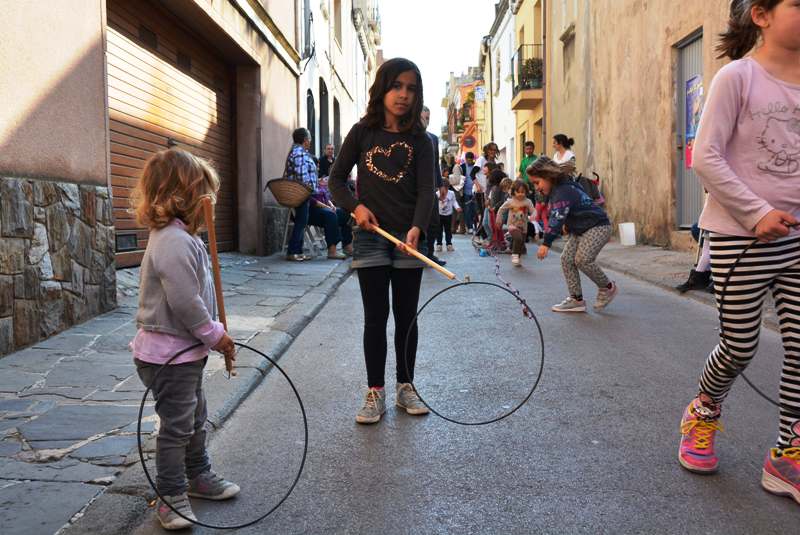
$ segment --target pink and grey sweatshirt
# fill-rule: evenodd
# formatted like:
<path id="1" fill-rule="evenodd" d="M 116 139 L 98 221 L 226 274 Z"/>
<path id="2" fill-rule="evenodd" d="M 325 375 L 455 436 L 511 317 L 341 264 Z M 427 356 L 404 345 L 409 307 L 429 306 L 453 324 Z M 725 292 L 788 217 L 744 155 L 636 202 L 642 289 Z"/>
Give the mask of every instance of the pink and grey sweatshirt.
<path id="1" fill-rule="evenodd" d="M 712 82 L 695 141 L 693 160 L 695 170 L 709 194 L 699 222 L 700 228 L 730 236 L 752 237 L 757 223 L 771 210 L 779 209 L 800 217 L 800 86 L 780 80 L 771 75 L 755 60 L 749 57 L 732 62 L 721 69 Z M 792 229 L 790 235 L 800 234 L 800 229 Z"/>
<path id="2" fill-rule="evenodd" d="M 156 364 L 164 364 L 176 353 L 201 341 L 203 345 L 189 351 L 175 359 L 171 364 L 179 364 L 202 359 L 207 355 L 210 348 L 217 344 L 224 334 L 224 328 L 221 323 L 213 320 L 216 310 L 215 294 L 205 247 L 200 237 L 188 233 L 187 228 L 180 220 L 176 219 L 164 228 L 151 231 L 140 271 L 139 309 L 136 318 L 139 329 L 130 345 L 135 359 Z"/>

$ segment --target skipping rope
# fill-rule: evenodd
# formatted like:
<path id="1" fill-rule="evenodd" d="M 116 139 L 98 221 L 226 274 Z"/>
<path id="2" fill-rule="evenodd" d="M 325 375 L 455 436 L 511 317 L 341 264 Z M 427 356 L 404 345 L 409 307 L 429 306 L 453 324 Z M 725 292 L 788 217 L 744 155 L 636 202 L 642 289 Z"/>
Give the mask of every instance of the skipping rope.
<path id="1" fill-rule="evenodd" d="M 719 302 L 720 346 L 725 346 L 725 350 L 731 355 L 730 347 L 727 344 L 727 336 L 725 329 L 722 313 L 724 306 L 730 279 L 734 271 L 745 256 L 760 240 L 755 239 L 742 250 L 731 265 L 726 274 L 720 291 Z M 751 381 L 745 374 L 743 370 L 747 365 L 736 364 L 731 356 L 729 356 L 732 367 L 737 368 L 738 373 L 749 386 L 762 398 L 771 404 L 796 417 L 800 417 L 800 411 L 787 408 L 782 408 L 779 402 L 768 395 Z"/>
<path id="2" fill-rule="evenodd" d="M 520 292 L 501 276 L 500 260 L 497 256 L 497 246 L 493 244 L 487 249 L 495 261 L 495 275 L 500 283 L 480 281 L 472 281 L 466 276 L 455 284 L 451 285 L 440 290 L 428 299 L 418 310 L 412 320 L 405 339 L 404 354 L 403 362 L 407 376 L 411 378 L 408 351 L 412 330 L 417 324 L 417 320 L 424 310 L 437 298 L 449 291 L 468 286 L 480 286 L 497 288 L 511 295 L 522 307 L 522 313 L 525 318 L 533 321 L 534 331 L 537 335 L 540 343 L 539 362 L 539 370 L 534 382 L 530 389 L 521 401 L 508 411 L 496 417 L 484 420 L 472 421 L 466 421 L 447 415 L 433 407 L 423 396 L 412 379 L 411 385 L 422 403 L 435 415 L 451 423 L 466 426 L 478 426 L 487 425 L 504 419 L 513 414 L 528 402 L 539 385 L 544 371 L 545 355 L 543 330 L 537 317 Z"/>
<path id="3" fill-rule="evenodd" d="M 296 474 L 288 490 L 278 502 L 266 512 L 254 519 L 240 524 L 232 525 L 215 525 L 189 518 L 181 513 L 170 503 L 164 499 L 152 478 L 146 465 L 142 442 L 142 434 L 141 427 L 144 409 L 151 387 L 147 385 L 139 409 L 137 425 L 137 443 L 140 461 L 147 480 L 158 498 L 180 517 L 196 525 L 217 530 L 234 530 L 251 526 L 265 519 L 287 500 L 295 488 L 301 476 L 307 458 L 309 430 L 305 409 L 298 391 L 286 372 L 270 357 L 264 353 L 252 347 L 242 343 L 234 342 L 236 346 L 255 352 L 265 359 L 282 374 L 291 388 L 297 400 L 302 416 L 304 432 L 304 441 L 302 457 Z M 203 345 L 202 343 L 197 343 L 186 348 L 173 355 L 154 375 L 149 384 L 154 384 L 162 370 L 178 357 L 188 351 Z"/>

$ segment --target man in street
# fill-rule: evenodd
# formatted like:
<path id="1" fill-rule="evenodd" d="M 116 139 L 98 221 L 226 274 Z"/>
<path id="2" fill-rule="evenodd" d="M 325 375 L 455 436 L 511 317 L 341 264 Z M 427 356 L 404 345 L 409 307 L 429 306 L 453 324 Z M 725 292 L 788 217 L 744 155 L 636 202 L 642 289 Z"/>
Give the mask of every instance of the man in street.
<path id="1" fill-rule="evenodd" d="M 328 144 L 325 148 L 324 153 L 319 163 L 319 178 L 328 176 L 331 168 L 335 160 L 334 153 L 334 144 Z"/>
<path id="2" fill-rule="evenodd" d="M 337 252 L 336 246 L 342 239 L 337 219 L 336 213 L 312 196 L 295 209 L 295 218 L 293 230 L 288 243 L 287 260 L 301 262 L 312 258 L 307 255 L 303 254 L 303 238 L 306 225 L 323 226 L 329 259 L 345 259 L 345 255 Z M 312 195 L 317 192 L 317 168 L 309 151 L 311 138 L 309 131 L 304 128 L 298 128 L 292 133 L 293 145 L 286 160 L 285 177 L 303 184 L 311 191 Z"/>
<path id="3" fill-rule="evenodd" d="M 440 232 L 440 221 L 438 207 L 438 203 L 433 202 L 433 210 L 429 226 L 426 232 L 427 244 L 427 248 L 426 255 L 440 265 L 444 266 L 447 262 L 435 256 L 434 251 L 434 246 L 435 238 Z M 434 189 L 431 195 L 435 195 L 435 193 L 442 184 L 442 175 L 439 160 L 440 162 L 439 138 L 434 133 L 426 132 L 431 141 L 433 147 L 434 159 Z M 423 106 L 423 110 L 421 114 L 421 120 L 426 130 L 430 119 L 430 111 L 427 106 Z"/>
<path id="4" fill-rule="evenodd" d="M 532 190 L 526 171 L 529 165 L 536 161 L 537 157 L 534 153 L 535 149 L 535 145 L 533 141 L 526 141 L 524 144 L 524 156 L 520 164 L 517 178 L 523 180 L 529 186 L 529 190 Z"/>

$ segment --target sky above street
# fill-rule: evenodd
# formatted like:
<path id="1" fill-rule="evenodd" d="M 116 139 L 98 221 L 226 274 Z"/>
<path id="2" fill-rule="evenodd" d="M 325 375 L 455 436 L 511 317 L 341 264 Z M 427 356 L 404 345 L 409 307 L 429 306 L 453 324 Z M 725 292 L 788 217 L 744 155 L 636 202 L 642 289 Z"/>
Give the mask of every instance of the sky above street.
<path id="1" fill-rule="evenodd" d="M 494 17 L 494 0 L 380 0 L 381 29 L 382 45 L 385 58 L 405 57 L 415 62 L 421 70 L 424 89 L 424 101 L 431 110 L 430 131 L 438 135 L 446 119 L 446 111 L 441 106 L 441 101 L 445 94 L 445 85 L 452 70 L 456 76 L 466 71 L 469 66 L 477 66 L 481 38 L 489 33 Z"/>

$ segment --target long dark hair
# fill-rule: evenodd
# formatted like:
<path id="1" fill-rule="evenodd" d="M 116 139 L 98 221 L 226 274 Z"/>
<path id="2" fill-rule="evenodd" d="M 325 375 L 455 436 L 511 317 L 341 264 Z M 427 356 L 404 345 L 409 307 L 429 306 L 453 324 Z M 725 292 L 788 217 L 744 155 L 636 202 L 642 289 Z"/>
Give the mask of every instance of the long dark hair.
<path id="1" fill-rule="evenodd" d="M 535 177 L 547 180 L 556 186 L 568 181 L 572 180 L 572 175 L 575 170 L 575 166 L 573 162 L 569 161 L 562 164 L 557 163 L 547 156 L 540 156 L 537 160 L 530 164 L 526 170 L 526 174 L 530 177 Z"/>
<path id="2" fill-rule="evenodd" d="M 423 87 L 421 74 L 416 64 L 406 58 L 392 58 L 381 65 L 378 70 L 374 81 L 369 91 L 369 100 L 366 113 L 360 121 L 370 128 L 381 129 L 385 123 L 385 115 L 383 101 L 385 95 L 391 88 L 393 83 L 402 72 L 412 71 L 417 76 L 417 88 L 413 105 L 409 111 L 400 120 L 400 131 L 405 132 L 410 132 L 417 135 L 426 132 L 421 120 L 421 115 L 423 108 Z"/>
<path id="3" fill-rule="evenodd" d="M 498 145 L 494 142 L 490 142 L 483 146 L 483 154 L 484 158 L 488 158 L 488 153 L 489 149 L 493 148 L 495 152 L 495 156 L 496 158 L 499 152 L 499 148 Z"/>
<path id="4" fill-rule="evenodd" d="M 553 138 L 558 144 L 562 146 L 566 149 L 570 149 L 574 144 L 575 142 L 573 138 L 569 138 L 563 134 L 556 134 Z"/>
<path id="5" fill-rule="evenodd" d="M 742 58 L 755 46 L 761 34 L 761 30 L 752 19 L 752 8 L 759 7 L 769 12 L 784 0 L 733 0 L 731 3 L 727 30 L 719 35 L 721 39 L 715 50 L 720 53 L 718 59 L 726 57 L 735 60 Z"/>

